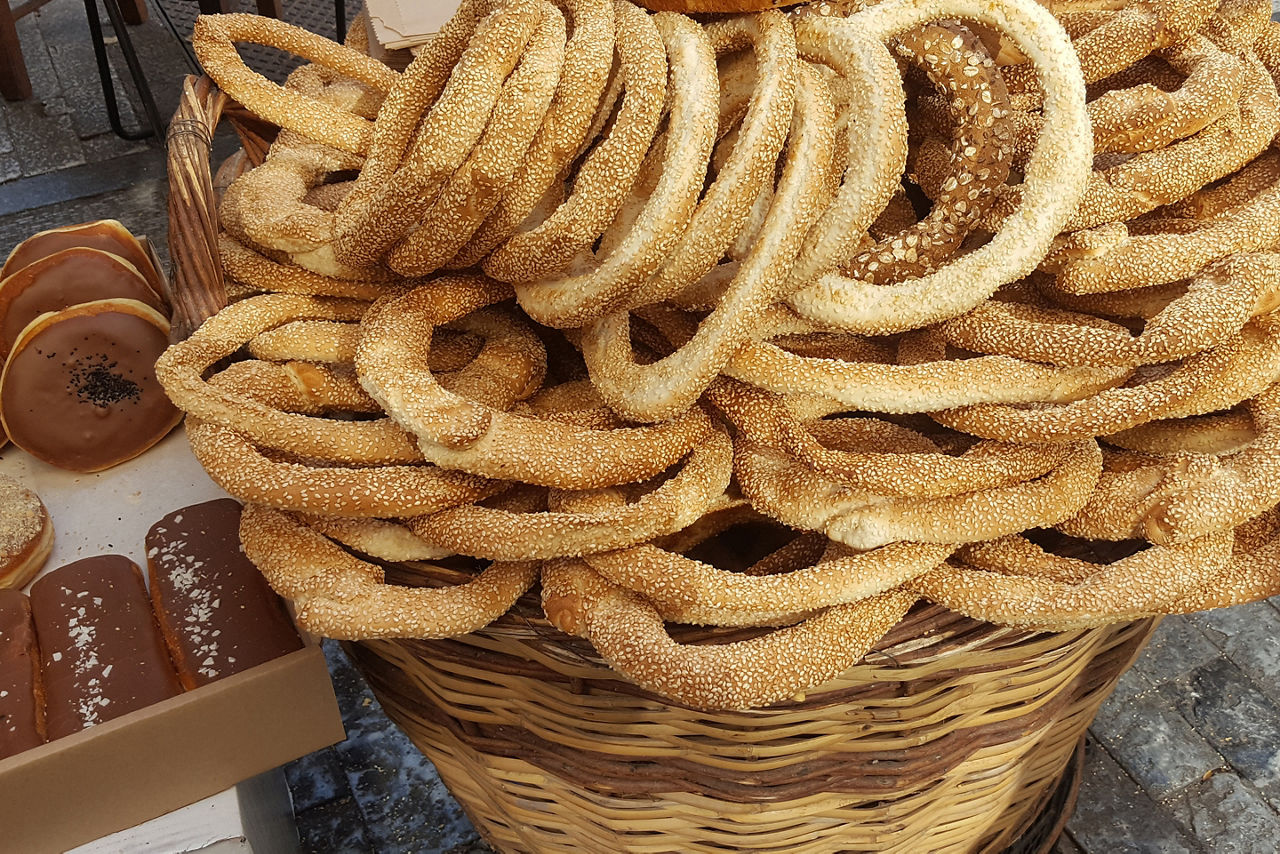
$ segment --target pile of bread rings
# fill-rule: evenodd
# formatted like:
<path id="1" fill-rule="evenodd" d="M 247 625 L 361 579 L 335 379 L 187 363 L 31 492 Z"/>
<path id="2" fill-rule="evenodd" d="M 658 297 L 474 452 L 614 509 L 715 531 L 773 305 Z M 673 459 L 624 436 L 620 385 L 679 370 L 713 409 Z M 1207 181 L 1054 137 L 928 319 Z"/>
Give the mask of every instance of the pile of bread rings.
<path id="1" fill-rule="evenodd" d="M 1278 316 L 1280 37 L 1266 0 L 1054 0 L 903 0 L 692 18 L 619 0 L 469 0 L 401 74 L 368 57 L 360 21 L 344 46 L 252 15 L 202 16 L 193 43 L 208 74 L 233 98 L 282 129 L 265 160 L 225 190 L 220 251 L 232 302 L 159 360 L 156 374 L 186 418 L 192 447 L 213 478 L 248 504 L 241 532 L 246 551 L 311 631 L 338 638 L 439 637 L 477 631 L 537 584 L 550 622 L 589 639 L 607 662 L 640 685 L 695 708 L 751 708 L 793 697 L 844 671 L 922 598 L 995 624 L 1057 631 L 1241 603 L 1280 592 L 1280 321 Z M 311 60 L 278 88 L 246 69 L 234 42 L 269 43 Z M 384 584 L 386 563 L 433 560 L 461 572 L 452 588 Z M 728 627 L 711 642 L 684 643 L 681 625 Z"/>

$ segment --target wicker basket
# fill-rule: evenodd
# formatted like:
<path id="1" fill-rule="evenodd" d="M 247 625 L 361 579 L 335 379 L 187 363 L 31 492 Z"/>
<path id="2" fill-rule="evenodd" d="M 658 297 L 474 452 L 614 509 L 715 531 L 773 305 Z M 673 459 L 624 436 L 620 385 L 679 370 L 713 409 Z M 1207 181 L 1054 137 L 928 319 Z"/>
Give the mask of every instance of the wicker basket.
<path id="1" fill-rule="evenodd" d="M 717 713 L 690 710 L 638 689 L 606 666 L 586 642 L 559 633 L 543 619 L 536 598 L 526 597 L 506 616 L 473 636 L 441 641 L 368 641 L 347 646 L 389 714 L 424 752 L 484 836 L 501 851 L 752 852 L 1044 852 L 1053 847 L 1073 803 L 1083 737 L 1099 706 L 1154 630 L 1154 620 L 1060 634 L 1012 630 L 970 620 L 935 606 L 919 605 L 858 666 L 801 698 L 761 710 Z M 227 99 L 208 79 L 188 78 L 170 134 L 170 252 L 174 267 L 175 337 L 183 337 L 226 300 L 216 246 L 215 180 L 209 163 L 210 141 L 221 117 L 228 117 L 244 147 L 222 174 L 261 160 L 274 131 Z M 454 580 L 441 568 L 390 566 L 388 582 L 430 586 Z"/>

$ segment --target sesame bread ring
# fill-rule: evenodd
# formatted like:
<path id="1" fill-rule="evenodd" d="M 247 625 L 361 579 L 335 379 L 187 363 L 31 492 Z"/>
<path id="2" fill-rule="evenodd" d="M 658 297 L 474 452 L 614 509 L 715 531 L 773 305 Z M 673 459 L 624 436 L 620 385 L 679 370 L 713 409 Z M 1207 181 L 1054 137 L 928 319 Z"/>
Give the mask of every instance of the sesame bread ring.
<path id="1" fill-rule="evenodd" d="M 803 64 L 798 79 L 793 120 L 782 174 L 763 226 L 752 249 L 711 314 L 705 317 L 692 337 L 675 352 L 647 365 L 638 363 L 632 347 L 629 312 L 616 311 L 585 327 L 582 337 L 582 354 L 593 382 L 609 406 L 628 419 L 651 422 L 672 417 L 690 408 L 740 348 L 750 341 L 753 327 L 784 290 L 805 234 L 820 215 L 825 196 L 812 188 L 828 176 L 834 145 L 834 110 L 828 87 L 812 66 Z"/>
<path id="2" fill-rule="evenodd" d="M 503 83 L 486 128 L 473 149 L 443 185 L 437 197 L 408 200 L 419 212 L 418 220 L 389 252 L 386 264 L 402 275 L 427 275 L 447 263 L 470 238 L 503 195 L 543 124 L 565 62 L 566 22 L 560 11 L 548 2 L 538 4 L 539 18 L 514 70 Z"/>
<path id="3" fill-rule="evenodd" d="M 428 464 L 351 466 L 316 465 L 268 456 L 243 435 L 231 429 L 192 417 L 185 422 L 192 451 L 213 481 L 240 500 L 278 509 L 357 518 L 407 517 L 466 504 L 499 490 L 501 486 L 463 472 L 447 471 Z"/>
<path id="4" fill-rule="evenodd" d="M 282 88 L 247 67 L 235 48 L 235 42 L 248 42 L 270 46 L 295 54 L 365 84 L 380 93 L 389 92 L 399 76 L 390 68 L 362 53 L 273 18 L 236 13 L 216 15 L 200 15 L 192 31 L 192 46 L 202 67 L 224 92 L 267 121 L 343 151 L 363 155 L 368 149 L 373 131 L 373 121 L 302 93 Z"/>
<path id="5" fill-rule="evenodd" d="M 986 556 L 986 568 L 976 568 L 956 558 L 906 584 L 909 589 L 949 609 L 980 620 L 994 621 L 1007 625 L 1053 631 L 1067 631 L 1183 611 L 1183 599 L 1211 584 L 1231 562 L 1235 536 L 1229 530 L 1175 546 L 1156 546 L 1105 565 L 1046 554 L 1038 560 L 1029 560 L 1027 555 L 1009 563 Z"/>
<path id="6" fill-rule="evenodd" d="M 1252 317 L 1272 311 L 1280 302 L 1280 255 L 1269 253 L 1233 254 L 1207 267 L 1188 282 L 1185 291 L 1148 319 L 1138 336 L 1089 316 L 1028 304 L 989 300 L 967 313 L 940 324 L 941 333 L 952 345 L 976 352 L 1001 355 L 1058 365 L 1139 365 L 1175 361 L 1217 345 L 1235 335 Z"/>
<path id="7" fill-rule="evenodd" d="M 482 261 L 482 269 L 490 276 L 506 282 L 526 282 L 564 270 L 580 251 L 594 243 L 617 214 L 638 176 L 646 154 L 657 130 L 666 94 L 668 65 L 663 40 L 652 18 L 630 2 L 616 0 L 615 5 L 616 34 L 615 47 L 623 83 L 621 100 L 606 137 L 598 143 L 578 168 L 571 193 L 550 215 L 527 230 L 518 231 Z"/>
<path id="8" fill-rule="evenodd" d="M 967 405 L 959 401 L 1020 403 L 1067 402 L 1086 397 L 1123 381 L 1131 370 L 1117 367 L 1062 368 L 1001 356 L 986 356 L 968 359 L 946 359 L 945 341 L 933 330 L 905 335 L 899 349 L 899 364 L 801 356 L 765 340 L 747 345 L 724 370 L 725 375 L 780 394 L 812 395 L 839 402 L 846 410 L 897 413 L 921 412 Z"/>
<path id="9" fill-rule="evenodd" d="M 884 634 L 902 619 L 918 597 L 896 591 L 855 603 L 834 607 L 795 625 L 781 628 L 744 641 L 719 644 L 680 644 L 670 636 L 657 609 L 641 596 L 603 578 L 579 558 L 548 561 L 542 570 L 542 602 L 547 618 L 564 632 L 586 637 L 611 666 L 642 687 L 689 707 L 703 709 L 751 709 L 790 699 L 834 677 L 859 661 Z"/>
<path id="10" fill-rule="evenodd" d="M 576 556 L 625 547 L 679 530 L 696 521 L 728 488 L 732 472 L 732 443 L 719 429 L 709 428 L 674 475 L 632 501 L 600 502 L 605 505 L 579 509 L 572 504 L 573 492 L 563 497 L 551 495 L 553 505 L 558 500 L 569 504 L 543 512 L 516 512 L 475 504 L 418 517 L 409 522 L 410 529 L 424 540 L 457 553 L 498 560 L 539 560 L 555 557 Z"/>
<path id="11" fill-rule="evenodd" d="M 377 302 L 364 317 L 355 366 L 366 389 L 395 420 L 416 436 L 423 456 L 440 466 L 480 475 L 569 490 L 588 489 L 639 481 L 654 476 L 684 456 L 704 433 L 708 417 L 699 410 L 689 410 L 662 424 L 606 430 L 593 430 L 498 410 L 444 389 L 427 367 L 433 332 L 440 324 L 453 320 L 450 307 L 492 301 L 487 295 L 498 285 L 490 280 L 454 279 Z"/>
<path id="12" fill-rule="evenodd" d="M 379 130 L 387 113 L 390 132 L 371 170 L 368 160 L 350 193 L 338 209 L 333 251 L 337 262 L 357 269 L 378 266 L 396 242 L 416 226 L 449 180 L 476 147 L 492 117 L 506 79 L 519 64 L 522 54 L 542 20 L 559 13 L 544 0 L 511 0 L 501 4 L 485 3 L 487 14 L 478 21 L 455 62 L 445 67 L 435 50 L 419 57 L 403 74 L 404 83 L 418 83 L 424 92 L 406 93 L 399 99 L 389 95 L 377 122 Z M 435 101 L 422 103 L 419 97 L 440 82 L 436 72 L 449 69 Z M 461 8 L 455 18 L 467 17 Z M 398 150 L 402 156 L 391 161 Z"/>
<path id="13" fill-rule="evenodd" d="M 353 421 L 314 417 L 280 410 L 236 389 L 213 386 L 204 376 L 219 361 L 233 356 L 257 334 L 292 321 L 306 319 L 353 321 L 362 317 L 369 303 L 290 294 L 263 294 L 233 303 L 206 321 L 186 340 L 173 345 L 155 362 L 156 375 L 171 399 L 183 410 L 202 419 L 239 431 L 261 446 L 312 459 L 351 465 L 375 465 L 422 462 L 422 457 L 411 438 L 389 418 Z"/>
<path id="14" fill-rule="evenodd" d="M 1280 519 L 1280 514 L 1273 510 L 1252 519 L 1236 529 L 1234 546 L 1230 562 L 1206 584 L 1193 592 L 1185 593 L 1177 599 L 1174 606 L 1179 613 L 1190 613 L 1257 601 L 1277 595 L 1280 589 L 1275 569 L 1280 559 L 1280 539 L 1277 535 L 1277 523 Z"/>
<path id="15" fill-rule="evenodd" d="M 947 426 L 978 436 L 1014 442 L 1060 442 L 1115 433 L 1155 420 L 1204 414 L 1228 408 L 1265 390 L 1280 372 L 1280 330 L 1275 319 L 1264 315 L 1245 325 L 1239 334 L 1210 349 L 1135 377 L 1131 384 L 1109 388 L 1071 403 L 1021 407 L 997 404 L 969 406 L 932 413 L 932 417 Z"/>
<path id="16" fill-rule="evenodd" d="M 1061 230 L 1073 231 L 1126 220 L 1187 197 L 1204 186 L 1238 170 L 1262 153 L 1280 130 L 1280 99 L 1274 81 L 1254 55 L 1241 57 L 1244 67 L 1242 93 L 1238 105 L 1200 132 L 1157 150 L 1142 152 L 1090 173 L 1083 196 Z M 1020 204 L 1026 185 L 1007 185 L 999 191 L 997 202 L 983 219 L 983 227 L 994 230 L 1014 206 Z"/>
<path id="17" fill-rule="evenodd" d="M 1138 231 L 1136 222 L 1127 229 L 1123 224 L 1103 226 L 1097 230 L 1099 239 L 1107 229 L 1107 239 L 1090 240 L 1088 231 L 1071 236 L 1048 258 L 1044 268 L 1055 273 L 1055 288 L 1070 294 L 1102 293 L 1129 288 L 1147 287 L 1191 278 L 1210 263 L 1234 252 L 1260 251 L 1280 245 L 1280 153 L 1272 150 L 1257 158 L 1209 194 L 1190 199 L 1182 210 L 1193 215 L 1163 218 Z"/>
<path id="18" fill-rule="evenodd" d="M 7 354 L 26 325 L 44 312 L 61 310 L 75 304 L 102 299 L 129 299 L 143 303 L 163 314 L 166 310 L 165 303 L 136 268 L 124 258 L 102 250 L 82 247 L 74 247 L 55 252 L 30 263 L 0 281 L 0 358 Z"/>
<path id="19" fill-rule="evenodd" d="M 562 0 L 558 4 L 572 20 L 572 32 L 565 47 L 565 58 L 560 80 L 541 127 L 497 205 L 448 265 L 452 270 L 472 267 L 515 233 L 537 208 L 539 202 L 593 137 L 588 134 L 597 103 L 601 103 L 613 60 L 615 41 L 615 12 L 612 0 Z"/>
<path id="20" fill-rule="evenodd" d="M 1061 462 L 1043 476 L 1010 485 L 939 497 L 907 498 L 880 495 L 869 491 L 854 489 L 810 469 L 783 452 L 753 445 L 740 437 L 735 443 L 735 471 L 740 487 L 758 510 L 791 526 L 824 532 L 833 540 L 863 551 L 896 542 L 958 543 L 989 539 L 1029 528 L 1052 525 L 1071 517 L 1084 505 L 1097 482 L 1102 468 L 1102 454 L 1092 439 L 1075 442 Z"/>
<path id="21" fill-rule="evenodd" d="M 1164 544 L 1180 543 L 1208 533 L 1236 526 L 1274 507 L 1280 500 L 1280 388 L 1274 385 L 1245 404 L 1258 429 L 1257 438 L 1246 446 L 1217 458 L 1219 464 L 1211 475 L 1194 483 L 1187 489 L 1168 496 L 1148 514 L 1145 526 L 1145 535 L 1153 542 Z"/>
<path id="22" fill-rule="evenodd" d="M 515 285 L 519 305 L 533 319 L 547 325 L 575 327 L 616 308 L 636 287 L 665 263 L 685 233 L 703 191 L 718 120 L 716 66 L 712 43 L 701 26 L 684 17 L 659 13 L 653 19 L 667 47 L 670 81 L 666 129 L 651 148 L 640 177 L 632 189 L 618 219 L 626 219 L 624 232 L 613 245 L 597 254 L 588 248 L 575 263 L 574 273 Z"/>
<path id="23" fill-rule="evenodd" d="M 720 127 L 715 131 L 720 139 L 711 164 L 714 178 L 700 198 L 685 230 L 659 269 L 622 304 L 628 309 L 668 299 L 698 280 L 721 260 L 753 213 L 753 207 L 762 194 L 772 195 L 776 162 L 783 148 L 793 117 L 797 69 L 796 37 L 787 19 L 776 12 L 721 20 L 705 27 L 720 64 Z M 734 70 L 744 66 L 754 71 L 754 79 L 745 83 L 734 78 Z M 727 133 L 726 118 L 740 112 L 741 118 L 731 139 Z M 740 106 L 725 101 L 740 101 Z"/>
<path id="24" fill-rule="evenodd" d="M 0 475 L 0 589 L 24 587 L 39 571 L 51 553 L 54 537 L 53 525 L 47 510 L 38 495 L 8 475 Z"/>
<path id="25" fill-rule="evenodd" d="M 0 270 L 0 279 L 4 279 L 31 263 L 65 249 L 81 247 L 101 250 L 120 257 L 140 273 L 159 299 L 167 302 L 168 290 L 164 278 L 151 262 L 151 258 L 131 232 L 118 221 L 109 219 L 89 222 L 41 231 L 25 239 L 12 250 Z"/>
<path id="26" fill-rule="evenodd" d="M 783 397 L 730 380 L 720 380 L 709 391 L 709 399 L 733 424 L 737 433 L 753 443 L 782 450 L 817 473 L 852 487 L 891 496 L 937 497 L 1005 486 L 1040 477 L 1061 463 L 1067 452 L 1064 446 L 978 442 L 956 457 L 945 453 L 923 435 L 891 423 L 870 418 L 845 418 L 804 422 L 787 408 Z"/>
<path id="27" fill-rule="evenodd" d="M 12 442 L 46 463 L 72 471 L 89 472 L 105 469 L 139 455 L 160 440 L 181 420 L 182 414 L 169 400 L 155 377 L 154 362 L 168 345 L 169 323 L 155 309 L 134 300 L 110 299 L 79 304 L 63 310 L 40 315 L 22 331 L 8 357 L 0 383 L 0 411 L 6 431 Z"/>
<path id="28" fill-rule="evenodd" d="M 279 594 L 293 601 L 298 625 L 311 632 L 339 640 L 401 637 L 424 638 L 450 637 L 478 630 L 506 612 L 538 577 L 538 563 L 494 563 L 462 585 L 439 588 L 414 588 L 385 584 L 382 568 L 358 558 L 287 513 L 251 504 L 245 506 L 239 531 L 245 552 Z"/>
<path id="29" fill-rule="evenodd" d="M 1124 70 L 1157 49 L 1189 40 L 1219 8 L 1219 0 L 1133 0 L 1114 12 L 1109 9 L 1100 9 L 1088 0 L 1057 0 L 1053 5 L 1055 14 L 1080 12 L 1085 15 L 1101 14 L 1077 35 L 1071 47 L 1077 56 L 1086 82 L 1098 81 Z M 1019 64 L 1003 69 L 1012 91 L 1034 93 L 1031 73 Z"/>
<path id="30" fill-rule="evenodd" d="M 645 597 L 666 621 L 700 625 L 735 626 L 779 625 L 835 605 L 853 603 L 894 590 L 903 583 L 939 565 L 955 549 L 951 545 L 896 543 L 876 549 L 781 569 L 778 560 L 770 561 L 772 573 L 729 571 L 652 544 L 585 556 L 586 563 L 602 576 Z"/>

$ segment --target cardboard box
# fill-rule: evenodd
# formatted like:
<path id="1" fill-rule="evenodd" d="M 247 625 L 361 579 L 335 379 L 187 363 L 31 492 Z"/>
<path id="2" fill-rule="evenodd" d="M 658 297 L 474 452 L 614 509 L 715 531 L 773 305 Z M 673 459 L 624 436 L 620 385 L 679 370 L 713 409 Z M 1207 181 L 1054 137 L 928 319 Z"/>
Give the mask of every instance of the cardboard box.
<path id="1" fill-rule="evenodd" d="M 309 640 L 306 647 L 260 666 L 0 761 L 0 854 L 35 854 L 61 852 L 193 803 L 306 754 L 342 740 L 345 734 L 323 653 L 316 642 Z M 102 473 L 78 474 L 53 469 L 9 445 L 0 455 L 0 470 L 17 478 L 42 497 L 54 521 L 55 543 L 46 571 L 95 553 L 125 554 L 145 569 L 144 536 L 150 525 L 175 508 L 226 495 L 208 479 L 191 454 L 181 427 L 145 455 Z"/>
<path id="2" fill-rule="evenodd" d="M 0 770 L 0 850 L 25 854 L 60 852 L 187 805 L 345 737 L 323 654 L 315 643 L 270 662 L 4 760 Z"/>
<path id="3" fill-rule="evenodd" d="M 290 791 L 282 768 L 245 781 L 203 800 L 134 827 L 114 833 L 72 850 L 67 854 L 136 854 L 143 851 L 157 854 L 301 854 L 301 847 L 295 823 Z"/>

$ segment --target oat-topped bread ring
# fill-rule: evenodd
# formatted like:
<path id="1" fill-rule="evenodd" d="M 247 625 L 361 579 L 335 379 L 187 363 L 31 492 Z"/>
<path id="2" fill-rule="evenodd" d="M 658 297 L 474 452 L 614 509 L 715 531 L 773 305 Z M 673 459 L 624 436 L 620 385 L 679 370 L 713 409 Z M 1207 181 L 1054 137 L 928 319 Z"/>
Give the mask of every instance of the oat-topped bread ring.
<path id="1" fill-rule="evenodd" d="M 977 37 L 958 25 L 929 24 L 900 35 L 893 43 L 898 54 L 923 69 L 944 103 L 949 118 L 949 141 L 922 140 L 916 160 L 934 143 L 940 151 L 934 156 L 945 164 L 931 211 L 920 220 L 858 252 L 840 271 L 849 278 L 884 284 L 919 277 L 942 265 L 955 253 L 985 209 L 994 201 L 994 189 L 1006 182 L 1011 168 L 1009 102 L 1003 80 Z"/>
<path id="2" fill-rule="evenodd" d="M 38 495 L 15 479 L 5 475 L 0 475 L 0 589 L 24 587 L 45 563 L 51 551 L 54 539 L 54 529 L 47 510 Z"/>
<path id="3" fill-rule="evenodd" d="M 242 41 L 270 46 L 295 54 L 367 85 L 379 93 L 389 92 L 398 78 L 396 72 L 367 55 L 276 19 L 245 14 L 234 14 L 202 15 L 196 20 L 192 35 L 192 46 L 202 67 L 222 90 L 259 116 L 283 128 L 288 128 L 314 141 L 354 154 L 363 154 L 368 150 L 373 131 L 373 121 L 301 93 L 282 88 L 247 67 L 233 44 Z"/>
<path id="4" fill-rule="evenodd" d="M 954 17 L 990 25 L 1011 39 L 1033 61 L 1044 96 L 1045 125 L 1026 169 L 1017 212 L 1003 223 L 988 243 L 923 277 L 895 285 L 879 286 L 830 273 L 794 292 L 787 301 L 801 314 L 827 326 L 865 333 L 882 334 L 906 330 L 957 315 L 988 297 L 1000 285 L 1018 279 L 1033 270 L 1076 207 L 1090 172 L 1091 138 L 1079 66 L 1061 28 L 1040 5 L 1023 2 L 979 3 L 938 1 L 921 3 L 889 2 L 871 7 L 851 20 L 813 17 L 831 29 L 854 28 L 864 34 L 887 38 L 936 19 Z"/>

